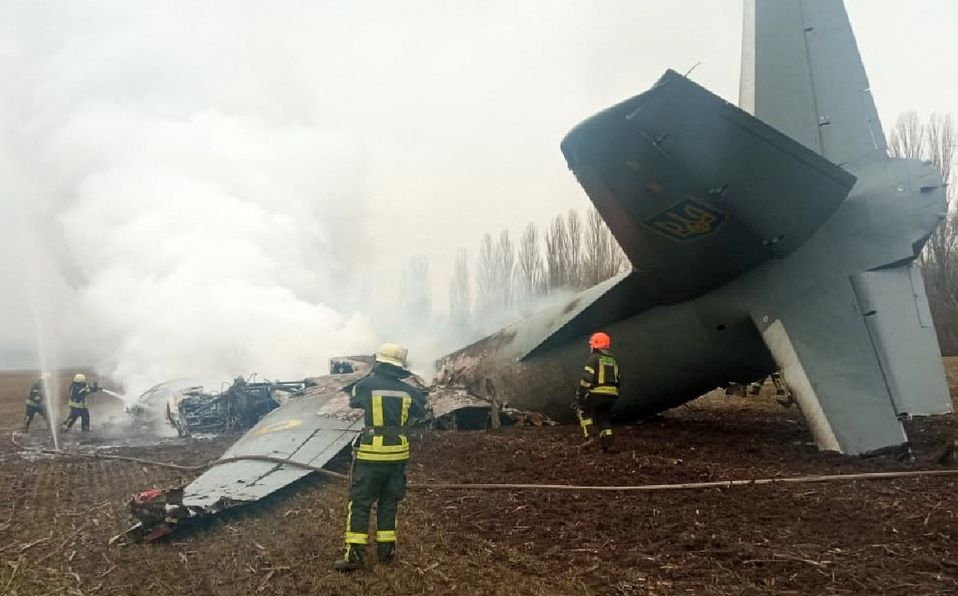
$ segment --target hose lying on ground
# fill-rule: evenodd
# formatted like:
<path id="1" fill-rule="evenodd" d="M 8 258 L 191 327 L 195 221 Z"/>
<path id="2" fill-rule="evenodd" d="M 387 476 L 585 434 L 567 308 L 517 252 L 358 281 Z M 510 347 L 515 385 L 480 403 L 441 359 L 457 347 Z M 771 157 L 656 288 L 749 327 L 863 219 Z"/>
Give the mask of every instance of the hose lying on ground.
<path id="1" fill-rule="evenodd" d="M 782 484 L 816 483 L 840 481 L 899 479 L 921 477 L 958 476 L 958 469 L 939 470 L 923 470 L 888 472 L 874 472 L 850 474 L 820 475 L 683 483 L 611 486 L 550 484 L 478 483 L 409 483 L 406 488 L 413 489 L 452 490 L 537 490 L 566 491 L 645 492 L 677 490 L 697 490 L 715 488 L 729 488 L 737 486 L 754 486 Z M 348 476 L 316 466 L 276 457 L 249 455 L 214 460 L 200 466 L 186 466 L 131 457 L 108 454 L 88 453 L 27 448 L 17 442 L 14 433 L 11 439 L 14 445 L 23 450 L 55 455 L 81 457 L 96 459 L 111 459 L 186 471 L 201 471 L 218 465 L 239 461 L 261 461 L 285 465 L 319 473 L 335 479 L 346 480 Z"/>

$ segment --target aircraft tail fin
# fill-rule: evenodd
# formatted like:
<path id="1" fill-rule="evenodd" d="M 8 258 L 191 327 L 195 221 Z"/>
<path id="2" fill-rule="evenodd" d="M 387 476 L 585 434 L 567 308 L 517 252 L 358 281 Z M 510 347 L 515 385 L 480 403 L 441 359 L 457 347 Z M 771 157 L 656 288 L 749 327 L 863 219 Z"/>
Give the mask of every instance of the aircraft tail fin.
<path id="1" fill-rule="evenodd" d="M 745 11 L 740 89 L 740 107 L 836 164 L 843 166 L 871 156 L 885 156 L 887 145 L 855 39 L 842 0 L 746 0 Z"/>
<path id="2" fill-rule="evenodd" d="M 720 286 L 769 259 L 785 257 L 804 243 L 839 208 L 855 182 L 855 177 L 790 138 L 673 71 L 668 71 L 652 89 L 591 117 L 572 130 L 560 145 L 569 165 L 637 270 L 661 277 L 653 282 L 661 291 L 661 305 L 688 299 Z"/>

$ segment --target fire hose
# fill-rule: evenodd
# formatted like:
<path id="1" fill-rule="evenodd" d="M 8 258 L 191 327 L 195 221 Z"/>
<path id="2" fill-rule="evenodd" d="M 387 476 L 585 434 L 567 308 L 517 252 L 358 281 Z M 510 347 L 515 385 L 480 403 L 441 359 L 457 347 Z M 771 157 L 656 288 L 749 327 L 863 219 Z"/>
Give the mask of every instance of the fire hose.
<path id="1" fill-rule="evenodd" d="M 432 490 L 537 490 L 582 492 L 591 491 L 614 492 L 650 492 L 661 491 L 718 489 L 742 486 L 754 486 L 868 480 L 880 480 L 928 477 L 957 476 L 958 469 L 871 472 L 850 474 L 814 475 L 683 483 L 628 485 L 525 484 L 521 483 L 408 483 L 406 488 Z M 278 457 L 247 455 L 214 460 L 198 466 L 187 466 L 111 454 L 89 453 L 47 449 L 32 449 L 24 446 L 16 441 L 16 431 L 11 438 L 12 443 L 21 450 L 51 455 L 95 459 L 110 459 L 190 472 L 201 471 L 215 466 L 238 461 L 260 461 L 279 464 L 319 473 L 327 477 L 346 481 L 348 476 L 317 466 Z"/>

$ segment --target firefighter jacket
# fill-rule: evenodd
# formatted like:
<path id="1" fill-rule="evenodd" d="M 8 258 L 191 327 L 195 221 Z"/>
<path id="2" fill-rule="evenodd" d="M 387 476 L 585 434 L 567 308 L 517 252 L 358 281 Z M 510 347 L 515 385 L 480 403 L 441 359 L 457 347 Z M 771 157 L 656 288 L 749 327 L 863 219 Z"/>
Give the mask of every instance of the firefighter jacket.
<path id="1" fill-rule="evenodd" d="M 359 447 L 356 458 L 363 461 L 394 462 L 409 460 L 408 440 L 403 432 L 411 417 L 420 418 L 425 415 L 425 394 L 420 390 L 400 380 L 410 374 L 401 368 L 377 362 L 371 374 L 356 382 L 352 387 L 349 406 L 364 409 L 365 427 L 360 437 Z"/>
<path id="2" fill-rule="evenodd" d="M 30 406 L 43 406 L 44 392 L 42 381 L 38 380 L 31 387 L 26 400 L 26 404 Z"/>
<path id="3" fill-rule="evenodd" d="M 577 390 L 577 395 L 580 399 L 586 398 L 590 395 L 601 395 L 617 397 L 620 382 L 619 369 L 616 359 L 606 350 L 595 350 L 585 365 Z"/>
<path id="4" fill-rule="evenodd" d="M 82 383 L 72 382 L 69 388 L 70 398 L 68 406 L 73 408 L 87 409 L 86 399 L 88 395 L 94 391 L 93 387 L 86 382 Z"/>

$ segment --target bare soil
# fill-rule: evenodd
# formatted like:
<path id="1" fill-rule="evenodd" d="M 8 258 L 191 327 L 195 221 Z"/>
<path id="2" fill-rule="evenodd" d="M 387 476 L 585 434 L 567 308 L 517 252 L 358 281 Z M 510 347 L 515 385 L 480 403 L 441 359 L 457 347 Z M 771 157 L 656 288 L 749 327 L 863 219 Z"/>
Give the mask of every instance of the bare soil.
<path id="1" fill-rule="evenodd" d="M 128 525 L 126 502 L 133 491 L 185 483 L 192 475 L 119 461 L 23 456 L 8 439 L 22 421 L 24 398 L 33 375 L 8 373 L 0 376 L 0 594 L 404 594 L 470 592 L 476 594 L 958 594 L 958 477 L 944 477 L 646 493 L 613 493 L 526 491 L 492 492 L 411 489 L 399 513 L 400 559 L 390 567 L 374 565 L 367 572 L 342 577 L 330 565 L 341 554 L 346 490 L 314 475 L 266 500 L 157 544 L 111 547 L 106 542 Z M 414 436 L 409 482 L 475 482 L 641 484 L 936 468 L 935 451 L 955 436 L 958 420 L 952 415 L 908 423 L 916 460 L 841 457 L 817 452 L 797 410 L 779 407 L 766 387 L 761 396 L 746 398 L 711 395 L 641 424 L 615 428 L 619 452 L 609 455 L 581 448 L 578 427 L 526 428 L 471 432 L 423 431 Z M 167 439 L 155 445 L 115 447 L 116 438 L 98 427 L 94 409 L 94 431 L 81 437 L 76 431 L 66 439 L 71 449 L 108 448 L 110 452 L 197 465 L 218 456 L 236 437 L 201 440 Z M 37 446 L 51 441 L 41 422 L 36 422 L 27 441 Z M 954 396 L 958 393 L 958 359 L 946 361 Z"/>

